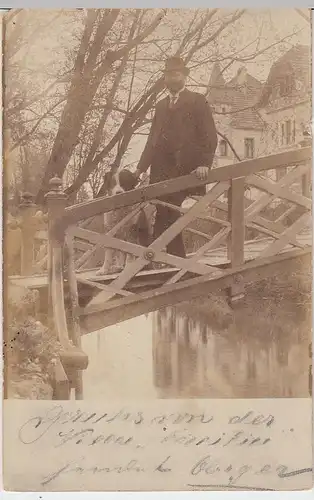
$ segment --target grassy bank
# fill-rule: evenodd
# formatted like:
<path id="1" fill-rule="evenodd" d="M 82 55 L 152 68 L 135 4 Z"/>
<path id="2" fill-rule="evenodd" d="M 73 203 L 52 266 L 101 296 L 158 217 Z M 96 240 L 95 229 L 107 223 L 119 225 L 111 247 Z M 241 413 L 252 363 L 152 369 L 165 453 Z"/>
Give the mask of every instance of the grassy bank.
<path id="1" fill-rule="evenodd" d="M 36 318 L 37 301 L 38 297 L 36 293 L 17 286 L 8 286 L 8 298 L 6 306 L 6 340 L 4 344 L 7 384 L 7 396 L 11 398 L 34 399 L 52 399 L 52 370 L 60 351 L 61 347 L 54 334 L 40 322 Z"/>

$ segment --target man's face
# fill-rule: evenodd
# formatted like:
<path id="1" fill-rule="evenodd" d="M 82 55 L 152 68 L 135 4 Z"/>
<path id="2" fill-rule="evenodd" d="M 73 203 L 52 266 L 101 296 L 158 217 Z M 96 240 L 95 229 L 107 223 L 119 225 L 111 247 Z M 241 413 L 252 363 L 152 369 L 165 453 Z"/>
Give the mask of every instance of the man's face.
<path id="1" fill-rule="evenodd" d="M 181 90 L 184 86 L 185 85 L 186 77 L 182 72 L 178 71 L 169 71 L 165 73 L 164 78 L 166 87 L 172 92 L 177 92 Z"/>

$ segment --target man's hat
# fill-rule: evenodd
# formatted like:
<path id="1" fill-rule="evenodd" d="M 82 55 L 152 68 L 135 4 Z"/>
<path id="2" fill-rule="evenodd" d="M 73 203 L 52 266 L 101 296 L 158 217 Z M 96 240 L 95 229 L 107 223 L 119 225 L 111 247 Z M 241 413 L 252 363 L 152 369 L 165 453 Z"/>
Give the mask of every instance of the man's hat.
<path id="1" fill-rule="evenodd" d="M 184 62 L 180 57 L 172 56 L 167 59 L 165 63 L 165 68 L 163 72 L 166 73 L 172 71 L 178 71 L 183 73 L 183 74 L 187 76 L 189 74 L 189 70 L 186 66 Z"/>

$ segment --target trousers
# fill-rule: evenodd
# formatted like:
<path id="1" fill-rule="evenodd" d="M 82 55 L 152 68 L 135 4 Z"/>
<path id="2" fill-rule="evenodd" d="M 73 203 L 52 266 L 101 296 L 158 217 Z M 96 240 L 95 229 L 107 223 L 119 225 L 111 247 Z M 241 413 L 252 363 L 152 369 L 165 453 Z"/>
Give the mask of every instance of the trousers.
<path id="1" fill-rule="evenodd" d="M 157 238 L 177 220 L 180 216 L 180 212 L 167 207 L 161 205 L 157 205 L 156 212 L 156 217 L 153 232 L 153 237 L 154 241 Z M 166 247 L 167 253 L 184 258 L 186 257 L 182 233 L 179 233 Z M 175 193 L 175 194 L 160 198 L 160 200 L 171 204 L 176 206 L 180 206 L 185 199 L 186 195 L 179 193 Z"/>

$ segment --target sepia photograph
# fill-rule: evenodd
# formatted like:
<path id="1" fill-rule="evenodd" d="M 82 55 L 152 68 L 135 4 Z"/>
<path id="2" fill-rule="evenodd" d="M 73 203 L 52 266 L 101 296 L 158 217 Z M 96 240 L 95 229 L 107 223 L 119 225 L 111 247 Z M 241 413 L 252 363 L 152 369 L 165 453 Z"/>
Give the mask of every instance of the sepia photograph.
<path id="1" fill-rule="evenodd" d="M 77 9 L 12 9 L 3 16 L 3 66 L 4 334 L 4 399 L 51 400 L 184 399 L 310 398 L 312 392 L 311 352 L 312 152 L 311 9 Z"/>

